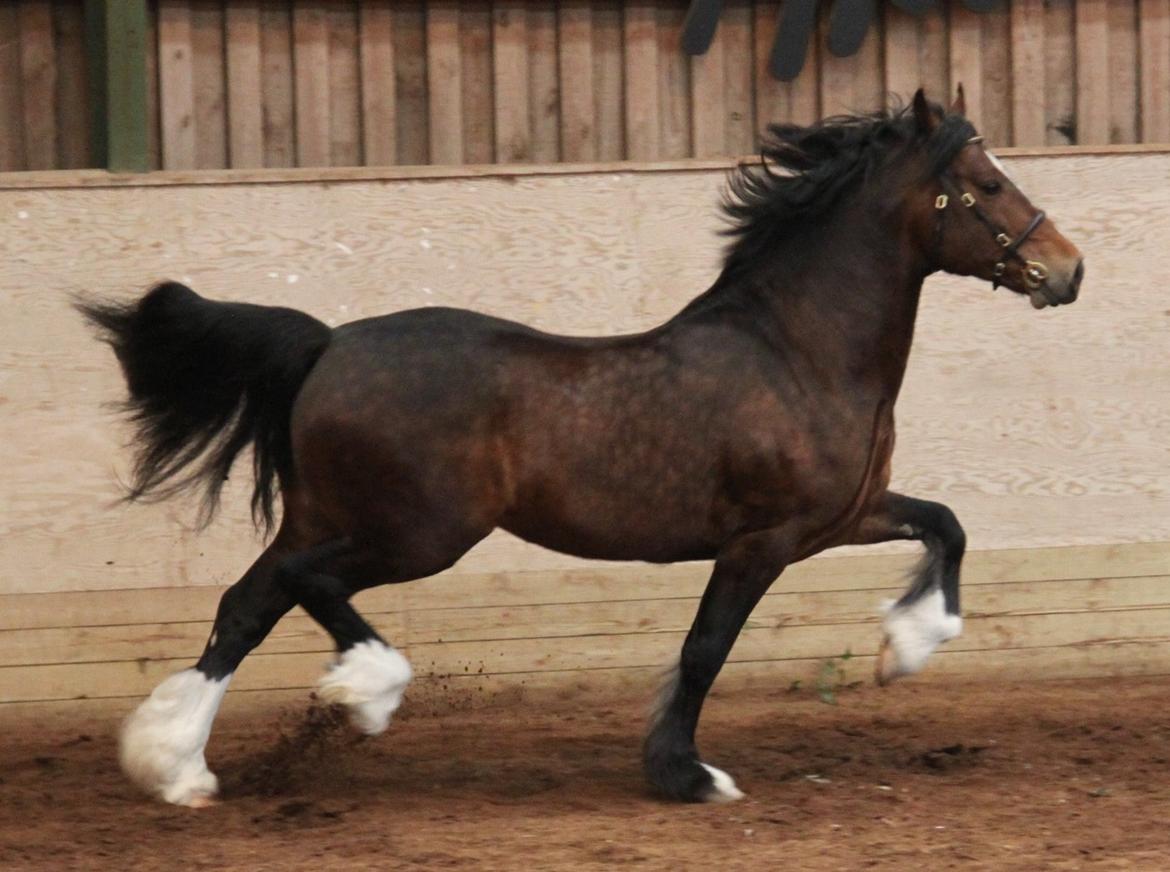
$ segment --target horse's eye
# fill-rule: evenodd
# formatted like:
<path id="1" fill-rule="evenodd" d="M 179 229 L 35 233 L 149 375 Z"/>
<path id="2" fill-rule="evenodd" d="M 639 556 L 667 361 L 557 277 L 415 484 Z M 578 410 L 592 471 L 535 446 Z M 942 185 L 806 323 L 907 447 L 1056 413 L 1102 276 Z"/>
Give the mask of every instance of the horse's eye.
<path id="1" fill-rule="evenodd" d="M 999 193 L 1003 190 L 1001 184 L 995 180 L 982 183 L 979 186 L 983 192 L 989 195 L 994 195 Z"/>

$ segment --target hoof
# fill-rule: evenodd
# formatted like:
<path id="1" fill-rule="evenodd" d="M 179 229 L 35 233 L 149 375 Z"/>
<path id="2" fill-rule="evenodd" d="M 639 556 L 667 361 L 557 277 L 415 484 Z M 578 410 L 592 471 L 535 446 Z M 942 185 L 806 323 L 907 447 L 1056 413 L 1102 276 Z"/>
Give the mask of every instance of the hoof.
<path id="1" fill-rule="evenodd" d="M 922 669 L 930 655 L 939 645 L 960 635 L 962 627 L 962 617 L 946 612 L 943 592 L 936 588 L 911 603 L 904 605 L 894 605 L 888 608 L 883 623 L 885 634 L 875 666 L 875 676 L 878 684 L 883 686 L 900 677 L 916 673 Z"/>
<path id="2" fill-rule="evenodd" d="M 703 801 L 722 803 L 737 801 L 744 798 L 745 794 L 739 790 L 731 776 L 719 769 L 704 763 L 698 764 L 709 773 L 713 782 L 711 788 L 703 798 Z"/>
<path id="3" fill-rule="evenodd" d="M 346 651 L 318 683 L 317 694 L 324 703 L 343 705 L 347 710 L 351 724 L 365 735 L 376 735 L 386 730 L 392 715 L 400 705 L 403 694 L 412 677 L 412 670 L 407 660 L 396 650 L 377 640 L 372 639 L 359 643 Z"/>
<path id="4" fill-rule="evenodd" d="M 717 768 L 701 762 L 693 755 L 674 755 L 667 757 L 647 757 L 645 764 L 646 773 L 650 782 L 669 798 L 686 802 L 707 802 L 722 803 L 740 800 L 745 796 L 729 774 Z"/>
<path id="5" fill-rule="evenodd" d="M 218 790 L 217 778 L 206 766 L 204 750 L 213 720 L 231 676 L 214 681 L 193 668 L 173 675 L 158 686 L 124 723 L 120 736 L 120 761 L 123 771 L 141 788 L 169 803 L 191 807 L 204 807 L 212 802 Z"/>

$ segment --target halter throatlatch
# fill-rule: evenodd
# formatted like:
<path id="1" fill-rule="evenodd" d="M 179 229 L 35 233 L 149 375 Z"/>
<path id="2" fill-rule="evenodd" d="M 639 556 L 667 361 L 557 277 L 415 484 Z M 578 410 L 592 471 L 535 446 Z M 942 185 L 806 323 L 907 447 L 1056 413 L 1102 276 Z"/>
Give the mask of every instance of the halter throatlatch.
<path id="1" fill-rule="evenodd" d="M 998 288 L 1009 261 L 1014 260 L 1022 263 L 1024 284 L 1030 290 L 1038 290 L 1049 276 L 1048 268 L 1042 262 L 1025 259 L 1019 252 L 1019 248 L 1025 243 L 1046 218 L 1046 213 L 1042 210 L 1038 211 L 1024 231 L 1014 240 L 988 216 L 971 193 L 963 191 L 947 169 L 940 174 L 940 181 L 944 192 L 936 198 L 935 206 L 938 216 L 936 231 L 936 249 L 941 243 L 944 213 L 952 198 L 957 198 L 991 233 L 1004 250 L 1003 256 L 993 267 L 993 289 Z M 969 145 L 983 142 L 983 137 L 977 136 L 968 140 Z"/>

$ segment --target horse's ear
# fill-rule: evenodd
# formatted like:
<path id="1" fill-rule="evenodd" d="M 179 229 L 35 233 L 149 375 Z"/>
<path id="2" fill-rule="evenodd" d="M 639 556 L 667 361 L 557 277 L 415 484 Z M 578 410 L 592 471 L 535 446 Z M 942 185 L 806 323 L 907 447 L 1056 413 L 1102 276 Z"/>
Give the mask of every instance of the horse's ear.
<path id="1" fill-rule="evenodd" d="M 934 130 L 938 123 L 926 99 L 923 87 L 919 88 L 913 97 L 912 106 L 918 132 L 923 136 L 929 136 Z"/>
<path id="2" fill-rule="evenodd" d="M 966 114 L 965 92 L 962 83 L 957 84 L 957 91 L 956 96 L 949 110 L 950 113 L 965 116 Z"/>

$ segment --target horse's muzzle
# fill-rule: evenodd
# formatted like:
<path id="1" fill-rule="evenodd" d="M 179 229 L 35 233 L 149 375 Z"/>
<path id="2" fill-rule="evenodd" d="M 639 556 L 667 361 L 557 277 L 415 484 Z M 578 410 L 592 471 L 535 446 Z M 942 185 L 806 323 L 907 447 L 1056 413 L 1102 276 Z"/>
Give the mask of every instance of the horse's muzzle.
<path id="1" fill-rule="evenodd" d="M 1084 276 L 1084 263 L 1082 258 L 1077 260 L 1074 269 L 1062 277 L 1060 274 L 1045 274 L 1041 280 L 1027 282 L 1029 297 L 1034 308 L 1041 309 L 1050 306 L 1068 305 L 1078 298 L 1080 286 Z"/>

